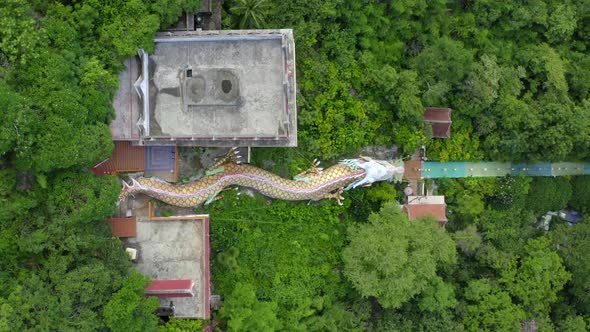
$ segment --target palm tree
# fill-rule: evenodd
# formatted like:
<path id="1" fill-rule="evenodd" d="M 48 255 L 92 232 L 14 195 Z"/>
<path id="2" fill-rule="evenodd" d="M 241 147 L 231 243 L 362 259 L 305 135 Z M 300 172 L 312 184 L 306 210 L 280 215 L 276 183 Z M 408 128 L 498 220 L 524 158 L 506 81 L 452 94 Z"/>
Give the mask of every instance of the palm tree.
<path id="1" fill-rule="evenodd" d="M 241 17 L 239 24 L 239 29 L 254 28 L 261 28 L 266 24 L 265 19 L 271 6 L 268 0 L 237 0 L 237 2 L 234 6 L 230 8 L 231 13 Z"/>

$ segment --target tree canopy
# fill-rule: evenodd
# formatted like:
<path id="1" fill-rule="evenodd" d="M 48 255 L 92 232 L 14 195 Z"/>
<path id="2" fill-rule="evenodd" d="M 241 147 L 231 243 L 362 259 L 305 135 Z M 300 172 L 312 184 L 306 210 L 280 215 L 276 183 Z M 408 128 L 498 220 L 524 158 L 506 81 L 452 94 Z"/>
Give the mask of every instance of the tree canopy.
<path id="1" fill-rule="evenodd" d="M 516 330 L 527 324 L 546 330 L 582 331 L 588 327 L 588 220 L 569 225 L 555 217 L 546 229 L 537 227 L 539 215 L 567 207 L 589 213 L 588 176 L 563 177 L 438 180 L 434 190 L 446 196 L 449 222 L 445 231 L 428 220 L 409 222 L 392 202 L 405 188 L 384 184 L 347 193 L 345 204 L 280 202 L 230 193 L 204 210 L 211 214 L 214 289 L 226 299 L 217 318 L 222 329 L 461 331 Z M 253 160 L 289 177 L 318 157 L 329 160 L 356 155 L 365 145 L 397 146 L 398 156 L 409 156 L 424 143 L 432 160 L 589 161 L 590 151 L 590 14 L 585 1 L 450 1 L 230 0 L 222 2 L 224 28 L 293 28 L 296 40 L 298 149 L 254 149 Z M 193 0 L 69 1 L 5 0 L 0 5 L 0 278 L 0 330 L 156 330 L 152 301 L 139 296 L 146 281 L 131 272 L 128 257 L 102 220 L 112 215 L 120 186 L 114 177 L 96 177 L 87 170 L 110 155 L 113 147 L 108 126 L 114 115 L 112 101 L 124 60 L 142 48 L 151 53 L 155 32 L 173 25 L 184 10 L 196 11 L 200 4 Z M 424 106 L 453 108 L 452 136 L 448 140 L 435 139 L 423 123 Z M 167 329 L 198 328 L 199 322 L 185 326 L 173 320 Z"/>
<path id="2" fill-rule="evenodd" d="M 140 274 L 139 272 L 133 271 L 123 283 L 121 289 L 116 292 L 104 307 L 104 314 L 106 326 L 113 331 L 138 331 L 157 331 L 157 327 L 158 317 L 153 314 L 159 305 L 159 299 L 155 297 L 149 297 L 145 298 L 144 292 L 149 283 L 149 279 Z"/>
<path id="3" fill-rule="evenodd" d="M 257 300 L 254 286 L 243 283 L 238 283 L 230 295 L 225 299 L 223 307 L 220 312 L 220 318 L 227 320 L 228 331 L 268 331 L 279 330 L 282 326 L 276 316 L 277 310 L 277 304 L 273 302 L 263 302 Z"/>
<path id="4" fill-rule="evenodd" d="M 428 290 L 427 299 L 422 303 L 426 307 L 434 306 L 439 299 L 431 299 L 431 297 L 440 296 L 445 297 L 444 293 L 449 292 L 436 273 L 439 268 L 451 265 L 456 261 L 455 245 L 449 235 L 443 232 L 433 220 L 421 220 L 410 222 L 395 203 L 388 203 L 377 213 L 370 215 L 368 223 L 351 226 L 348 231 L 350 244 L 343 250 L 342 255 L 345 269 L 344 273 L 361 295 L 375 297 L 384 308 L 397 308 L 416 295 Z"/>
<path id="5" fill-rule="evenodd" d="M 0 227 L 0 331 L 29 331 L 70 330 L 93 331 L 109 329 L 130 331 L 126 327 L 135 326 L 137 330 L 157 330 L 157 317 L 153 316 L 154 300 L 143 300 L 145 281 L 131 272 L 131 263 L 119 239 L 113 237 L 110 227 L 102 221 L 114 214 L 116 200 L 121 187 L 115 177 L 96 177 L 87 169 L 112 154 L 113 144 L 108 124 L 113 117 L 112 99 L 118 87 L 118 75 L 126 58 L 136 54 L 138 48 L 153 49 L 153 37 L 159 28 L 175 22 L 184 9 L 195 8 L 199 4 L 193 1 L 158 1 L 147 3 L 139 1 L 42 1 L 8 0 L 0 4 L 0 133 Z M 127 312 L 127 316 L 118 320 L 115 315 Z"/>

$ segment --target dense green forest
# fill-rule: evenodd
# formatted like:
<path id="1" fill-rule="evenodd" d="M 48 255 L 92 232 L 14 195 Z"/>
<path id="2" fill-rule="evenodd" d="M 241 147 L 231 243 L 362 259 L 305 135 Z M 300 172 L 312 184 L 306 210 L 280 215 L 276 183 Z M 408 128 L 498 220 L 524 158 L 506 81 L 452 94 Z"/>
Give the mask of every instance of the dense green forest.
<path id="1" fill-rule="evenodd" d="M 114 177 L 96 177 L 87 169 L 108 157 L 113 149 L 108 123 L 113 118 L 112 99 L 118 85 L 118 74 L 125 59 L 136 54 L 138 48 L 153 49 L 153 38 L 157 30 L 175 22 L 184 9 L 194 10 L 197 4 L 182 0 L 142 2 L 138 0 L 104 1 L 46 1 L 2 0 L 0 8 L 0 204 L 0 331 L 92 331 L 110 329 L 114 331 L 156 331 L 158 319 L 152 313 L 159 304 L 154 300 L 144 300 L 143 293 L 147 281 L 141 275 L 131 274 L 131 264 L 118 239 L 113 237 L 109 227 L 101 221 L 113 215 L 121 186 Z"/>
<path id="2" fill-rule="evenodd" d="M 222 328 L 235 331 L 282 330 L 315 331 L 373 330 L 378 331 L 518 331 L 523 327 L 535 327 L 540 331 L 590 331 L 590 289 L 589 220 L 570 227 L 564 222 L 554 221 L 548 232 L 534 227 L 538 216 L 567 206 L 590 213 L 590 181 L 589 177 L 545 178 L 507 177 L 437 181 L 438 193 L 447 195 L 449 224 L 443 232 L 431 220 L 411 224 L 391 201 L 402 201 L 401 187 L 384 184 L 350 193 L 342 208 L 323 201 L 314 208 L 303 204 L 276 202 L 229 195 L 208 210 L 212 217 L 213 247 L 217 254 L 213 267 L 216 291 L 227 299 L 218 315 Z M 564 161 L 590 160 L 590 1 L 570 1 L 286 1 L 282 2 L 235 0 L 225 2 L 224 24 L 228 27 L 294 27 L 296 37 L 300 148 L 296 150 L 254 150 L 254 161 L 264 165 L 264 160 L 283 160 L 274 168 L 285 175 L 294 174 L 315 157 L 330 159 L 353 155 L 366 145 L 398 145 L 401 157 L 410 154 L 421 144 L 426 144 L 430 160 Z M 431 139 L 421 124 L 424 106 L 440 106 L 453 108 L 453 132 L 449 140 Z"/>
<path id="3" fill-rule="evenodd" d="M 218 328 L 231 331 L 518 331 L 524 326 L 535 326 L 540 331 L 590 331 L 590 219 L 573 226 L 555 220 L 547 233 L 533 226 L 537 216 L 569 206 L 590 214 L 590 179 L 586 177 L 541 178 L 507 177 L 437 181 L 438 192 L 447 196 L 449 224 L 445 231 L 431 221 L 410 222 L 396 208 L 403 188 L 384 183 L 348 193 L 343 207 L 330 202 L 292 203 L 230 193 L 204 210 L 211 214 L 213 289 L 225 299 L 220 311 L 213 316 Z M 378 1 L 338 0 L 228 0 L 224 2 L 223 28 L 293 28 L 296 39 L 300 146 L 296 149 L 254 149 L 254 163 L 265 166 L 268 160 L 276 161 L 275 171 L 289 177 L 316 158 L 331 160 L 354 155 L 366 145 L 398 146 L 402 157 L 426 143 L 431 160 L 590 161 L 590 1 L 544 0 L 517 1 L 481 0 L 448 1 L 402 0 Z M 120 242 L 101 221 L 112 215 L 120 186 L 115 178 L 93 176 L 87 168 L 109 156 L 113 148 L 107 123 L 114 117 L 111 103 L 123 61 L 141 48 L 152 51 L 154 33 L 174 23 L 183 10 L 194 10 L 198 4 L 187 0 L 72 1 L 5 0 L 0 3 L 0 248 L 0 331 L 53 330 L 157 331 L 156 302 L 142 298 L 147 280 L 133 271 Z M 430 139 L 421 120 L 424 106 L 453 107 L 453 134 L 449 140 Z M 175 320 L 164 328 L 173 332 L 199 328 Z"/>

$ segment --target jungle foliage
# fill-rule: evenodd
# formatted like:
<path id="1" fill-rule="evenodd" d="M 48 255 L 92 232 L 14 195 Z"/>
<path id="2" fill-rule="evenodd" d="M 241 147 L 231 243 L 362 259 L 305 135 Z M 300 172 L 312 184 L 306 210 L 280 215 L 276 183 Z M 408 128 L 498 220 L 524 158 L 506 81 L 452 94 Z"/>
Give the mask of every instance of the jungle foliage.
<path id="1" fill-rule="evenodd" d="M 338 307 L 339 301 L 350 290 L 340 270 L 340 251 L 346 240 L 347 205 L 340 207 L 331 202 L 321 202 L 315 207 L 300 203 L 281 201 L 270 202 L 266 199 L 230 192 L 206 210 L 215 220 L 210 231 L 214 234 L 211 245 L 214 249 L 216 258 L 212 266 L 216 291 L 227 295 L 227 308 L 220 310 L 220 317 L 227 320 L 227 328 L 235 331 L 264 329 L 262 323 L 250 321 L 254 315 L 267 317 L 274 327 L 280 326 L 295 330 L 309 330 L 311 325 L 321 323 L 317 320 L 331 319 L 331 314 L 354 320 L 354 315 Z"/>
<path id="2" fill-rule="evenodd" d="M 212 217 L 212 244 L 215 259 L 212 264 L 215 290 L 227 299 L 217 317 L 221 328 L 232 331 L 276 330 L 367 331 L 518 331 L 523 324 L 534 324 L 547 331 L 585 330 L 589 313 L 586 295 L 589 288 L 587 262 L 588 220 L 571 226 L 555 218 L 548 233 L 536 227 L 537 206 L 526 203 L 534 190 L 543 190 L 523 176 L 515 178 L 450 180 L 438 190 L 449 198 L 449 223 L 445 231 L 429 220 L 409 221 L 390 196 L 368 207 L 370 216 L 353 212 L 358 201 L 365 202 L 374 188 L 364 188 L 350 194 L 342 207 L 326 201 L 311 204 L 279 201 L 231 192 L 205 210 Z M 480 200 L 481 211 L 471 214 L 454 214 L 466 198 L 465 193 L 480 195 L 468 201 Z M 551 186 L 562 184 L 563 179 L 559 178 Z M 249 318 L 258 317 L 255 323 Z"/>
<path id="3" fill-rule="evenodd" d="M 453 265 L 456 261 L 456 253 L 455 244 L 449 235 L 441 229 L 434 220 L 425 220 L 419 223 L 410 222 L 408 218 L 399 208 L 395 202 L 389 202 L 377 213 L 369 216 L 369 223 L 351 226 L 348 231 L 350 243 L 343 249 L 342 256 L 344 267 L 344 274 L 363 297 L 375 297 L 384 308 L 399 308 L 405 302 L 419 294 L 431 292 L 428 296 L 437 296 L 449 291 L 437 275 L 437 270 Z M 444 306 L 442 298 L 427 300 L 433 303 L 421 302 L 424 306 Z M 453 296 L 452 286 L 448 295 Z"/>
<path id="4" fill-rule="evenodd" d="M 154 300 L 145 300 L 143 294 L 147 282 L 139 275 L 131 273 L 131 264 L 118 239 L 113 237 L 109 226 L 101 221 L 113 215 L 120 185 L 114 177 L 96 177 L 87 169 L 110 156 L 113 148 L 108 122 L 113 118 L 112 98 L 118 87 L 118 74 L 125 59 L 137 53 L 138 48 L 153 49 L 153 36 L 159 28 L 175 22 L 183 10 L 195 7 L 198 3 L 183 0 L 142 2 L 138 0 L 124 1 L 42 1 L 9 0 L 0 2 L 0 203 L 0 331 L 49 331 L 64 330 L 97 331 L 109 329 L 115 331 L 140 331 L 157 330 L 158 319 L 153 314 Z"/>
<path id="5" fill-rule="evenodd" d="M 411 154 L 421 144 L 426 144 L 430 160 L 582 161 L 590 159 L 590 99 L 589 63 L 590 16 L 586 2 L 545 0 L 508 3 L 504 1 L 288 1 L 281 2 L 237 0 L 225 2 L 225 27 L 293 27 L 296 37 L 300 148 L 296 150 L 264 149 L 254 151 L 254 163 L 274 168 L 285 176 L 295 174 L 314 158 L 330 159 L 355 155 L 363 145 L 397 145 L 402 157 Z M 255 286 L 258 301 L 278 304 L 277 315 L 283 329 L 304 330 L 301 324 L 315 320 L 333 323 L 315 330 L 440 331 L 517 331 L 528 325 L 547 331 L 587 330 L 590 315 L 583 295 L 589 285 L 584 263 L 573 267 L 573 261 L 586 262 L 588 255 L 582 240 L 589 221 L 571 226 L 554 218 L 547 233 L 537 225 L 537 218 L 544 213 L 570 207 L 586 212 L 590 202 L 587 193 L 587 176 L 560 178 L 507 177 L 502 178 L 447 180 L 437 181 L 438 192 L 447 196 L 449 222 L 447 230 L 457 249 L 455 259 L 436 265 L 438 255 L 449 252 L 447 239 L 435 243 L 426 223 L 414 227 L 383 203 L 395 199 L 395 193 L 376 203 L 369 200 L 384 190 L 379 186 L 348 193 L 345 212 L 330 211 L 324 202 L 314 208 L 322 210 L 322 219 L 308 219 L 315 224 L 337 216 L 348 224 L 345 240 L 340 245 L 341 225 L 324 222 L 321 227 L 335 227 L 340 235 L 333 238 L 338 259 L 318 261 L 313 267 L 321 270 L 326 263 L 340 275 L 342 294 L 334 293 L 328 307 L 307 311 L 311 316 L 294 321 L 280 315 L 282 308 L 293 308 L 280 302 L 281 293 Z M 220 226 L 225 239 L 232 233 L 239 246 L 261 245 L 259 238 L 282 236 L 282 225 L 270 227 L 265 220 L 285 222 L 284 218 L 269 219 L 265 210 L 275 210 L 276 201 L 268 208 L 252 201 L 247 214 L 262 234 Z M 259 261 L 251 261 L 236 245 L 217 242 L 219 272 L 224 285 L 233 285 L 240 279 L 221 272 L 267 261 L 265 252 Z M 450 140 L 432 139 L 422 123 L 423 110 L 427 105 L 453 108 L 453 127 Z M 298 245 L 318 254 L 322 258 L 328 251 L 316 247 L 321 240 L 301 241 L 302 228 L 296 234 Z M 297 261 L 293 254 L 277 244 L 271 255 Z M 284 281 L 273 274 L 265 278 L 258 276 L 254 285 Z M 210 210 L 212 218 L 226 218 L 226 212 Z M 230 295 L 234 289 L 221 287 L 220 293 Z M 316 299 L 325 299 L 325 290 L 315 294 Z M 272 166 L 265 160 L 284 161 Z"/>
<path id="6" fill-rule="evenodd" d="M 227 27 L 245 26 L 274 28 L 294 27 L 297 49 L 297 76 L 300 92 L 299 101 L 300 143 L 312 157 L 333 158 L 367 145 L 395 143 L 408 155 L 421 143 L 427 144 L 435 160 L 474 160 L 486 158 L 492 160 L 532 161 L 587 160 L 590 154 L 590 56 L 588 52 L 590 17 L 586 1 L 541 0 L 509 3 L 497 0 L 433 1 L 302 1 L 235 0 L 225 2 L 226 14 L 223 19 Z M 422 116 L 425 105 L 453 108 L 453 132 L 449 140 L 428 139 L 422 130 Z"/>
<path id="7" fill-rule="evenodd" d="M 348 192 L 343 207 L 327 201 L 312 204 L 275 201 L 232 191 L 204 210 L 212 215 L 213 288 L 225 301 L 217 316 L 219 327 L 231 331 L 287 330 L 292 331 L 515 331 L 532 324 L 544 331 L 583 331 L 590 328 L 589 218 L 574 226 L 554 219 L 548 232 L 534 226 L 537 216 L 567 206 L 589 213 L 588 176 L 555 179 L 514 178 L 438 180 L 438 192 L 447 196 L 449 222 L 446 233 L 427 220 L 409 223 L 391 203 L 404 188 L 383 184 Z M 353 155 L 367 145 L 397 145 L 402 156 L 410 155 L 420 144 L 427 144 L 430 159 L 447 160 L 576 161 L 590 160 L 590 14 L 587 1 L 540 0 L 511 2 L 495 0 L 432 1 L 300 0 L 229 0 L 224 2 L 224 28 L 294 28 L 297 56 L 299 148 L 254 150 L 254 162 L 289 176 L 308 166 L 313 157 L 328 160 Z M 152 51 L 154 32 L 173 24 L 183 10 L 195 10 L 198 1 L 183 0 L 75 1 L 4 0 L 0 5 L 0 271 L 0 331 L 57 330 L 157 330 L 153 302 L 140 296 L 146 280 L 134 273 L 120 243 L 101 220 L 111 216 L 120 186 L 112 177 L 95 177 L 87 169 L 110 155 L 113 147 L 108 126 L 114 115 L 111 104 L 124 60 L 141 48 Z M 432 139 L 422 126 L 424 106 L 440 106 L 453 108 L 453 132 L 449 140 Z M 201 328 L 201 323 L 173 321 L 163 330 L 180 331 Z"/>

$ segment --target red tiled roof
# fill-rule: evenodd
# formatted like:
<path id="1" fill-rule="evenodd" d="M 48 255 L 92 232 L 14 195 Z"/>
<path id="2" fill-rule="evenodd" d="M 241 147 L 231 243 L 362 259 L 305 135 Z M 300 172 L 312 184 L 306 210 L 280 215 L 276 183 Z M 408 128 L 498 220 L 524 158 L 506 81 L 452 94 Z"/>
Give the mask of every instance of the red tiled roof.
<path id="1" fill-rule="evenodd" d="M 134 172 L 145 171 L 145 146 L 134 146 L 128 141 L 115 141 L 115 148 L 111 157 L 95 166 L 94 165 L 93 172 L 98 175 L 116 174 L 120 172 Z"/>
<path id="2" fill-rule="evenodd" d="M 153 280 L 144 293 L 148 296 L 152 296 L 168 298 L 177 297 L 193 297 L 194 295 L 192 291 L 193 285 L 193 281 L 189 279 L 172 279 L 170 280 Z"/>
<path id="3" fill-rule="evenodd" d="M 450 136 L 451 123 L 433 123 L 431 124 L 432 128 L 432 137 L 435 138 L 449 138 Z"/>
<path id="4" fill-rule="evenodd" d="M 209 319 L 211 316 L 211 311 L 210 313 L 211 308 L 210 304 L 211 292 L 211 287 L 210 264 L 210 221 L 208 216 L 204 221 L 205 231 L 204 229 L 205 235 L 204 233 L 205 243 L 205 258 L 204 262 L 205 268 L 205 290 L 204 294 L 205 298 L 205 319 Z"/>
<path id="5" fill-rule="evenodd" d="M 424 117 L 424 121 L 431 122 L 451 122 L 451 114 L 452 110 L 449 108 L 442 108 L 426 107 L 425 110 Z"/>
<path id="6" fill-rule="evenodd" d="M 113 234 L 118 237 L 136 237 L 136 218 L 134 215 L 133 217 L 111 218 L 104 221 L 109 224 L 110 223 Z"/>
<path id="7" fill-rule="evenodd" d="M 403 210 L 407 213 L 410 220 L 423 219 L 421 218 L 431 217 L 440 222 L 447 222 L 446 211 L 446 204 L 404 204 Z"/>
<path id="8" fill-rule="evenodd" d="M 425 109 L 424 117 L 424 121 L 431 124 L 432 128 L 432 137 L 437 138 L 446 138 L 450 137 L 451 122 L 451 114 L 452 110 L 449 108 L 434 108 L 430 107 Z"/>

